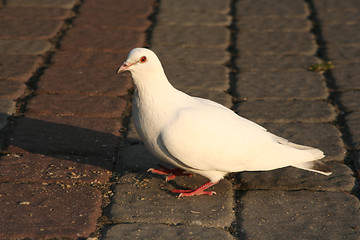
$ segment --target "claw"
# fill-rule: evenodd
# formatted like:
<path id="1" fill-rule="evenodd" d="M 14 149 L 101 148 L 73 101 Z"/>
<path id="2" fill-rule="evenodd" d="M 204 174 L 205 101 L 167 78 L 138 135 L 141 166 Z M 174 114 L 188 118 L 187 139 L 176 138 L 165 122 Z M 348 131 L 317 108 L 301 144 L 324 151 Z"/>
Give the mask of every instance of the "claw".
<path id="1" fill-rule="evenodd" d="M 185 190 L 175 189 L 171 191 L 174 193 L 180 193 L 178 197 L 178 198 L 185 197 L 201 195 L 216 195 L 216 192 L 214 191 L 203 191 L 210 187 L 216 184 L 218 182 L 213 183 L 209 181 L 200 187 L 194 190 L 189 189 Z"/>
<path id="2" fill-rule="evenodd" d="M 178 168 L 168 168 L 161 165 L 159 165 L 161 169 L 159 170 L 152 168 L 150 168 L 146 171 L 156 174 L 163 175 L 167 175 L 166 179 L 165 180 L 166 182 L 172 180 L 173 180 L 177 177 L 175 176 L 192 176 L 192 174 L 190 173 L 185 173 L 185 170 Z"/>
<path id="3" fill-rule="evenodd" d="M 176 176 L 172 174 L 171 174 L 167 176 L 166 175 L 165 182 L 167 182 L 173 180 L 177 177 Z"/>

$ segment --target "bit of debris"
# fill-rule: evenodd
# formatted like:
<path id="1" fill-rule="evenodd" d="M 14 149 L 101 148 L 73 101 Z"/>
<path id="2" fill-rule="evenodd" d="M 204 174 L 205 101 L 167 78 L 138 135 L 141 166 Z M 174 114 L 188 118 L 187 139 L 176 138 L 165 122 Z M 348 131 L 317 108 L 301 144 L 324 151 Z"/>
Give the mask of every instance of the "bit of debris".
<path id="1" fill-rule="evenodd" d="M 313 64 L 310 66 L 308 68 L 309 71 L 318 72 L 322 73 L 329 70 L 334 69 L 335 66 L 334 65 L 331 61 L 326 61 L 328 62 L 324 62 L 317 64 Z"/>
<path id="2" fill-rule="evenodd" d="M 196 214 L 200 214 L 200 212 L 190 210 L 192 211 L 189 212 Z"/>

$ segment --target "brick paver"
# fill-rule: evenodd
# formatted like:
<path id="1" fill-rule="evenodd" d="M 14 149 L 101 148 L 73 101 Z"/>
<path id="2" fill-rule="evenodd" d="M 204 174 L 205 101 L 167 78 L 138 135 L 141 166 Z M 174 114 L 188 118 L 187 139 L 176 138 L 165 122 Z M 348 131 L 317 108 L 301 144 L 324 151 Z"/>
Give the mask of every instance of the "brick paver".
<path id="1" fill-rule="evenodd" d="M 42 238 L 44 239 L 55 238 L 59 236 L 75 239 L 82 236 L 87 236 L 95 230 L 96 220 L 100 213 L 101 197 L 99 190 L 83 185 L 49 185 L 38 183 L 19 184 L 13 183 L 0 183 L 0 203 L 3 207 L 1 211 L 0 226 L 1 228 L 0 237 L 4 239 L 15 238 Z"/>
<path id="2" fill-rule="evenodd" d="M 74 239 L 92 237 L 106 239 L 358 239 L 360 232 L 359 191 L 355 186 L 360 168 L 359 41 L 360 4 L 357 0 L 266 1 L 178 0 L 146 1 L 109 0 L 105 1 L 87 0 L 9 0 L 0 2 L 0 187 L 0 239 L 29 238 L 65 238 Z M 169 190 L 181 187 L 197 187 L 207 180 L 199 176 L 179 177 L 167 183 L 163 178 L 145 172 L 160 162 L 147 151 L 130 120 L 132 86 L 129 74 L 115 75 L 116 70 L 133 47 L 149 46 L 157 53 L 172 84 L 179 89 L 193 95 L 212 99 L 231 108 L 241 115 L 261 124 L 270 131 L 297 143 L 318 147 L 326 153 L 325 160 L 334 172 L 329 177 L 293 168 L 286 168 L 265 172 L 247 172 L 232 174 L 213 188 L 219 195 L 177 199 Z M 335 68 L 324 73 L 310 72 L 307 66 L 324 61 L 333 61 Z"/>
<path id="3" fill-rule="evenodd" d="M 151 23 L 145 18 L 152 12 L 152 1 L 138 3 L 138 7 L 129 7 L 126 1 L 109 1 L 105 4 L 95 1 L 32 1 L 8 0 L 3 7 L 1 15 L 0 52 L 0 85 L 7 89 L 1 89 L 1 126 L 2 131 L 1 139 L 2 153 L 0 161 L 0 204 L 1 208 L 0 231 L 0 238 L 66 238 L 75 239 L 92 235 L 97 231 L 98 219 L 102 213 L 102 208 L 110 195 L 109 183 L 114 167 L 114 161 L 120 141 L 119 137 L 128 109 L 127 96 L 132 87 L 129 75 L 117 76 L 115 72 L 117 67 L 126 57 L 127 52 L 133 48 L 145 44 L 145 31 Z M 110 19 L 106 18 L 111 9 L 125 9 L 138 13 L 137 20 L 125 28 L 118 27 L 130 19 L 131 12 L 119 14 L 115 11 Z M 5 120 L 15 112 L 18 117 L 11 119 L 11 125 Z M 20 97 L 19 108 L 15 109 L 15 100 Z M 91 17 L 92 22 L 83 23 Z M 25 83 L 31 79 L 26 90 Z M 104 6 L 103 13 L 98 14 Z"/>

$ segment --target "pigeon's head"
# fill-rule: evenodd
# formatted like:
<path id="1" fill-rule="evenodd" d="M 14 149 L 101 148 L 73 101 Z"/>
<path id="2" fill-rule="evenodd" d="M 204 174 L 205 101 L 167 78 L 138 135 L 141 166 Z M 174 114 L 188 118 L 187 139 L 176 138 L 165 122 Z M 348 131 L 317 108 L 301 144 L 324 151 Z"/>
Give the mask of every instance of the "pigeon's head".
<path id="1" fill-rule="evenodd" d="M 126 71 L 130 71 L 132 74 L 136 72 L 151 72 L 159 68 L 159 64 L 161 66 L 160 62 L 158 58 L 154 52 L 148 49 L 144 48 L 136 48 L 132 50 L 131 50 L 126 60 L 122 65 L 117 71 L 117 73 L 120 73 Z"/>

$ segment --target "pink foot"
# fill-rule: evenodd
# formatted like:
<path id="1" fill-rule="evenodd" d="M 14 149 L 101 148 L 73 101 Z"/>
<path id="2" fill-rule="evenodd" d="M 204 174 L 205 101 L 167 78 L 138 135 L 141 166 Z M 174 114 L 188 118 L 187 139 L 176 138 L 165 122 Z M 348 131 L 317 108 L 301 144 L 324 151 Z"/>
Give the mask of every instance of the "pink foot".
<path id="1" fill-rule="evenodd" d="M 178 197 L 186 197 L 200 195 L 214 195 L 217 193 L 214 191 L 203 191 L 210 187 L 218 183 L 219 181 L 212 183 L 211 180 L 200 187 L 194 190 L 183 190 L 175 189 L 171 191 L 174 193 L 180 193 Z"/>
<path id="2" fill-rule="evenodd" d="M 192 176 L 192 174 L 190 173 L 186 173 L 185 170 L 178 168 L 168 168 L 159 164 L 159 166 L 161 169 L 162 170 L 158 170 L 153 168 L 148 169 L 148 173 L 149 172 L 156 174 L 162 175 L 166 175 L 165 181 L 168 182 L 166 181 L 174 180 L 176 176 Z"/>

